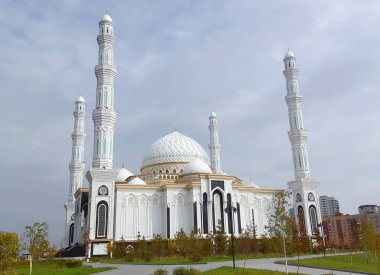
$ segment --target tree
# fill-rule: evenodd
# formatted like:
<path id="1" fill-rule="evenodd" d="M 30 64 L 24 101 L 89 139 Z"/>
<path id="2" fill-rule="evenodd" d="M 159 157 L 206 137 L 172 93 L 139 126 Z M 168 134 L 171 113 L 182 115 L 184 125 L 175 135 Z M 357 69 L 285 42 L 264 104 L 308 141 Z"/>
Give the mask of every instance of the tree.
<path id="1" fill-rule="evenodd" d="M 18 235 L 15 233 L 0 232 L 0 270 L 6 270 L 12 267 L 17 256 L 19 251 L 19 244 Z"/>
<path id="2" fill-rule="evenodd" d="M 182 228 L 181 229 L 181 230 L 174 235 L 176 246 L 176 252 L 182 257 L 186 257 L 189 249 L 189 238 Z"/>
<path id="3" fill-rule="evenodd" d="M 49 243 L 47 239 L 48 237 L 48 224 L 45 222 L 40 223 L 36 221 L 33 225 L 29 225 L 25 227 L 25 231 L 23 235 L 23 248 L 28 251 L 32 259 L 37 259 L 43 256 L 49 249 Z"/>
<path id="4" fill-rule="evenodd" d="M 220 219 L 218 222 L 218 227 L 217 225 L 216 231 L 213 235 L 214 249 L 216 255 L 225 255 L 227 246 L 227 237 L 225 233 L 224 228 L 222 225 Z"/>
<path id="5" fill-rule="evenodd" d="M 275 194 L 272 198 L 273 212 L 269 214 L 268 219 L 268 226 L 264 226 L 272 238 L 275 238 L 279 240 L 282 239 L 284 256 L 286 265 L 286 272 L 288 275 L 287 260 L 287 255 L 286 244 L 290 239 L 292 235 L 293 225 L 292 218 L 290 217 L 288 208 L 290 205 L 287 199 L 291 196 L 289 191 L 285 191 L 283 192 L 279 192 Z"/>
<path id="6" fill-rule="evenodd" d="M 360 230 L 360 234 L 361 238 L 360 242 L 361 248 L 365 250 L 367 262 L 368 264 L 368 258 L 367 254 L 368 250 L 370 252 L 370 256 L 373 263 L 372 255 L 376 250 L 376 230 L 373 224 L 369 222 L 366 216 L 365 216 L 361 219 Z"/>
<path id="7" fill-rule="evenodd" d="M 153 254 L 154 257 L 156 258 L 160 258 L 164 256 L 165 250 L 165 245 L 163 240 L 160 234 L 153 234 L 153 239 L 151 242 L 151 247 Z"/>

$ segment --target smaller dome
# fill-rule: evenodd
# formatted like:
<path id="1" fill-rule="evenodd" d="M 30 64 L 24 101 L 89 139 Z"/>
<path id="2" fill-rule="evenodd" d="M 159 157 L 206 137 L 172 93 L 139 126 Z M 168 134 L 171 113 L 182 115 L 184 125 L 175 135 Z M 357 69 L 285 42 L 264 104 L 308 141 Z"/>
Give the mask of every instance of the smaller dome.
<path id="1" fill-rule="evenodd" d="M 133 173 L 132 173 L 126 169 L 125 168 L 121 168 L 119 171 L 119 172 L 116 178 L 116 182 L 124 182 L 128 177 L 133 176 Z"/>
<path id="2" fill-rule="evenodd" d="M 106 11 L 101 21 L 108 21 L 112 22 L 112 18 L 109 16 L 108 11 Z"/>
<path id="3" fill-rule="evenodd" d="M 135 177 L 129 181 L 128 184 L 131 185 L 147 185 L 147 183 L 138 177 Z"/>
<path id="4" fill-rule="evenodd" d="M 289 51 L 291 50 L 289 48 L 286 54 L 285 53 L 285 58 L 294 57 L 295 56 L 293 52 Z"/>
<path id="5" fill-rule="evenodd" d="M 77 102 L 80 102 L 85 103 L 84 97 L 82 95 L 78 97 Z"/>
<path id="6" fill-rule="evenodd" d="M 205 163 L 205 162 L 198 158 L 196 158 L 190 162 L 184 167 L 183 174 L 191 174 L 195 173 L 200 174 L 211 174 L 212 172 L 212 171 L 208 164 Z"/>
<path id="7" fill-rule="evenodd" d="M 211 112 L 210 117 L 217 117 L 216 113 L 215 112 Z"/>

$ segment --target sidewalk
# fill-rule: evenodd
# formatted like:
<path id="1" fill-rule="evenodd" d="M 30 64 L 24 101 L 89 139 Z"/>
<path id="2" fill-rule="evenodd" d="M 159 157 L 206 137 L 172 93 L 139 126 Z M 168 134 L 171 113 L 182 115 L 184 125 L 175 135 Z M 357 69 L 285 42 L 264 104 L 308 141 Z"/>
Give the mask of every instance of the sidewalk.
<path id="1" fill-rule="evenodd" d="M 232 266 L 232 261 L 224 261 L 222 262 L 214 262 L 205 264 L 193 265 L 144 265 L 122 264 L 89 263 L 88 265 L 95 267 L 102 267 L 109 266 L 117 268 L 117 269 L 100 273 L 97 274 L 112 275 L 122 275 L 129 274 L 148 275 L 153 274 L 154 271 L 159 268 L 163 268 L 167 270 L 170 275 L 174 269 L 180 266 L 191 267 L 204 271 L 223 266 Z M 283 261 L 285 258 L 263 258 L 261 259 L 250 259 L 245 261 L 243 260 L 236 261 L 236 267 L 244 267 L 244 263 L 246 268 L 263 269 L 286 272 L 286 266 L 281 264 L 276 264 L 275 261 Z M 298 272 L 301 274 L 320 275 L 324 274 L 345 275 L 364 274 L 360 273 L 334 271 L 331 274 L 331 270 L 323 269 L 300 267 Z M 295 273 L 297 272 L 297 266 L 288 266 L 288 271 Z M 310 255 L 306 256 L 302 256 L 299 258 L 307 258 L 318 257 L 315 255 Z M 346 253 L 339 253 L 332 255 L 325 255 L 328 256 L 342 255 Z"/>

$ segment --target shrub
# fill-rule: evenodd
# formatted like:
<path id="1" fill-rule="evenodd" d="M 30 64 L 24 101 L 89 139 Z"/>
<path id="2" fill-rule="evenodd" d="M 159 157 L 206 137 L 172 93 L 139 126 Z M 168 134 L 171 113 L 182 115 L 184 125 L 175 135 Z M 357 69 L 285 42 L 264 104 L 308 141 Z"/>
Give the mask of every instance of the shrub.
<path id="1" fill-rule="evenodd" d="M 89 260 L 92 262 L 99 262 L 102 260 L 99 258 L 93 257 Z"/>
<path id="2" fill-rule="evenodd" d="M 125 257 L 124 256 L 125 261 L 130 262 L 132 262 L 135 258 L 135 254 L 134 252 L 131 252 L 127 253 Z"/>
<path id="3" fill-rule="evenodd" d="M 5 271 L 5 270 L 13 268 L 16 256 L 17 256 L 19 249 L 19 243 L 18 236 L 16 233 L 12 233 L 0 232 L 0 270 Z"/>
<path id="4" fill-rule="evenodd" d="M 192 262 L 200 262 L 202 259 L 201 251 L 198 251 L 195 250 L 191 251 L 189 258 Z"/>
<path id="5" fill-rule="evenodd" d="M 183 267 L 179 267 L 175 269 L 174 268 L 173 275 L 193 275 L 200 274 L 200 271 L 194 268 L 187 268 Z"/>
<path id="6" fill-rule="evenodd" d="M 83 265 L 83 261 L 79 260 L 74 260 L 76 261 L 68 261 L 65 263 L 66 267 L 71 268 L 81 267 Z"/>
<path id="7" fill-rule="evenodd" d="M 160 268 L 156 270 L 155 270 L 153 274 L 154 275 L 167 275 L 168 274 L 167 270 L 163 269 L 164 268 Z"/>
<path id="8" fill-rule="evenodd" d="M 67 261 L 65 260 L 56 260 L 56 264 L 58 268 L 62 268 L 66 265 Z"/>

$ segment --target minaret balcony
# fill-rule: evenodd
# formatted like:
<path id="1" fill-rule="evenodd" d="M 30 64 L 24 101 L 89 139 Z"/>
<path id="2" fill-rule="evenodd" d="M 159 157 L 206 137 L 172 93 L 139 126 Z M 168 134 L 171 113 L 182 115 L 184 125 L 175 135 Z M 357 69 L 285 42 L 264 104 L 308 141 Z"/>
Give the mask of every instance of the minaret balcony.
<path id="1" fill-rule="evenodd" d="M 102 44 L 106 43 L 110 43 L 113 47 L 115 44 L 116 40 L 114 36 L 112 35 L 106 34 L 102 34 L 97 36 L 97 41 L 99 45 Z"/>
<path id="2" fill-rule="evenodd" d="M 99 64 L 95 66 L 95 74 L 98 79 L 103 76 L 109 76 L 113 78 L 115 77 L 117 72 L 116 68 L 112 65 L 108 64 Z"/>

